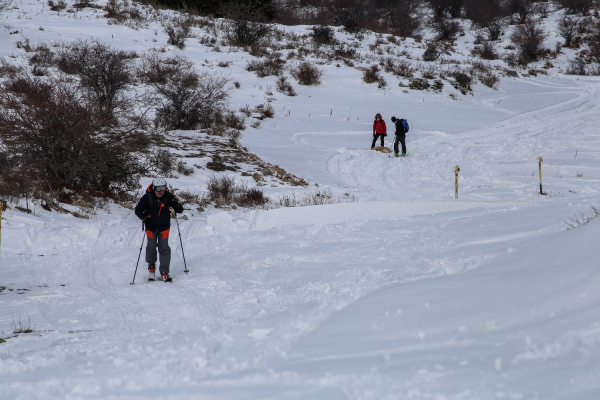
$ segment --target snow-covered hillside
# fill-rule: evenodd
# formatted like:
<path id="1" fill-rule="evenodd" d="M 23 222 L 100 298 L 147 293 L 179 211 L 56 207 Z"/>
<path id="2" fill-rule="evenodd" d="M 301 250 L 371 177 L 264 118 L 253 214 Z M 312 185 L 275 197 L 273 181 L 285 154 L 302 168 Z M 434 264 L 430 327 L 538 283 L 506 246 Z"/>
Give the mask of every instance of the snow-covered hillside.
<path id="1" fill-rule="evenodd" d="M 382 72 L 388 84 L 385 90 L 363 83 L 361 70 L 335 63 L 320 65 L 324 75 L 320 86 L 294 86 L 299 96 L 289 97 L 274 90 L 276 77 L 259 78 L 244 68 L 251 56 L 243 50 L 209 47 L 190 37 L 183 51 L 167 45 L 167 53 L 189 56 L 198 69 L 220 70 L 219 61 L 228 61 L 222 71 L 241 86 L 231 92 L 232 109 L 271 102 L 276 116 L 244 131 L 241 144 L 262 159 L 309 181 L 308 187 L 293 187 L 271 178 L 262 190 L 274 201 L 269 209 L 187 209 L 179 223 L 189 275 L 183 273 L 184 261 L 175 223 L 171 229 L 173 283 L 147 282 L 143 256 L 131 286 L 142 237 L 140 222 L 131 210 L 110 202 L 86 220 L 40 208 L 39 202 L 23 199 L 19 205 L 34 210 L 30 215 L 16 210 L 14 201 L 2 215 L 2 247 L 0 269 L 0 399 L 538 399 L 600 399 L 600 248 L 600 218 L 594 218 L 600 202 L 600 78 L 559 75 L 561 59 L 544 75 L 513 78 L 503 76 L 496 90 L 479 83 L 465 96 L 447 84 L 441 93 L 400 88 L 398 77 Z M 31 44 L 94 38 L 119 48 L 140 52 L 166 45 L 167 37 L 157 20 L 139 29 L 107 24 L 100 9 L 52 12 L 44 1 L 22 0 L 3 14 L 5 29 L 0 31 L 0 54 L 16 64 L 25 53 L 14 44 L 27 38 Z M 388 123 L 392 116 L 408 118 L 411 127 L 407 137 L 408 157 L 396 158 L 370 150 L 373 115 L 379 111 Z M 211 176 L 232 172 L 214 172 L 201 165 L 192 175 L 167 180 L 175 188 L 202 195 Z M 331 195 L 330 205 L 278 207 L 283 200 L 316 196 L 316 192 Z M 466 58 L 473 39 L 468 32 L 456 45 Z M 418 57 L 423 47 L 409 39 L 401 47 Z M 458 200 L 454 199 L 454 166 L 460 166 Z M 539 193 L 538 157 L 542 157 L 543 197 Z M 370 35 L 360 47 L 366 53 L 377 35 Z M 171 140 L 197 135 L 193 132 L 174 132 Z M 236 180 L 256 185 L 250 176 L 235 175 Z M 285 27 L 287 31 L 306 32 L 308 27 Z M 145 188 L 152 178 L 146 176 L 139 184 Z M 548 17 L 548 31 L 558 15 Z"/>

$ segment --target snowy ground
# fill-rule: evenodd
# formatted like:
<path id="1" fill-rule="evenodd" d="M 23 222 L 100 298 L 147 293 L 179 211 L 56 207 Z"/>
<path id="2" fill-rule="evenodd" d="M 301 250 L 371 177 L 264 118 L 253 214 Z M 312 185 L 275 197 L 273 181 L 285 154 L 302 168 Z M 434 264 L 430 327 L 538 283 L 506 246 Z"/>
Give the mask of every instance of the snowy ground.
<path id="1" fill-rule="evenodd" d="M 578 226 L 599 207 L 600 179 L 600 78 L 553 75 L 536 78 L 503 79 L 498 91 L 478 85 L 474 96 L 460 96 L 457 102 L 442 94 L 378 90 L 360 82 L 360 71 L 324 66 L 324 84 L 313 88 L 298 87 L 298 98 L 276 97 L 276 118 L 244 133 L 242 144 L 265 160 L 311 181 L 311 189 L 265 186 L 265 194 L 275 198 L 293 193 L 300 198 L 310 190 L 329 189 L 342 204 L 263 210 L 188 210 L 180 225 L 189 274 L 185 276 L 178 236 L 172 235 L 174 284 L 148 283 L 142 259 L 134 285 L 130 285 L 142 239 L 141 224 L 131 211 L 113 204 L 88 221 L 35 208 L 33 216 L 11 210 L 3 213 L 0 275 L 0 355 L 0 399 L 537 399 L 600 399 L 600 246 L 600 217 L 570 231 L 565 221 Z M 398 160 L 370 150 L 370 123 L 375 112 L 409 118 L 408 157 Z M 38 3 L 23 3 L 16 18 L 6 21 L 13 27 L 64 39 L 82 27 L 86 18 L 61 20 Z M 97 21 L 88 35 L 107 38 L 113 33 L 126 48 L 154 36 L 152 29 L 135 31 Z M 247 91 L 233 96 L 234 105 L 244 105 L 262 93 L 256 86 L 274 83 L 244 71 L 242 61 L 232 73 Z M 199 170 L 193 176 L 169 181 L 181 189 L 205 190 L 206 172 Z M 3 54 L 17 53 L 6 30 L 0 33 Z M 540 196 L 537 157 L 543 157 L 543 184 L 548 196 Z M 459 200 L 454 200 L 454 165 L 460 165 Z M 12 328 L 22 324 L 35 331 L 15 336 Z M 189 42 L 189 57 L 203 49 Z M 215 54 L 206 52 L 194 56 L 201 60 Z"/>

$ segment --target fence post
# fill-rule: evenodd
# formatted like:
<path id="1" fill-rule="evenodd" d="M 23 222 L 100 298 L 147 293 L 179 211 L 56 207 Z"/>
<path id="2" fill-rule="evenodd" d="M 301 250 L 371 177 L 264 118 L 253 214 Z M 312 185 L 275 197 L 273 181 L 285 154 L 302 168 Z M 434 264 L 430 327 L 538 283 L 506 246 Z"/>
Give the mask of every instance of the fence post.
<path id="1" fill-rule="evenodd" d="M 0 202 L 0 253 L 1 251 L 1 235 L 2 217 L 2 212 L 4 205 L 4 204 L 1 199 Z M 1 260 L 1 256 L 0 258 Z"/>
<path id="2" fill-rule="evenodd" d="M 458 173 L 460 170 L 459 166 L 457 164 L 455 167 L 455 199 L 458 199 Z"/>
<path id="3" fill-rule="evenodd" d="M 542 157 L 538 156 L 539 168 L 539 179 L 540 191 L 540 195 L 542 195 L 544 194 L 542 190 L 542 175 L 541 164 L 543 160 Z"/>

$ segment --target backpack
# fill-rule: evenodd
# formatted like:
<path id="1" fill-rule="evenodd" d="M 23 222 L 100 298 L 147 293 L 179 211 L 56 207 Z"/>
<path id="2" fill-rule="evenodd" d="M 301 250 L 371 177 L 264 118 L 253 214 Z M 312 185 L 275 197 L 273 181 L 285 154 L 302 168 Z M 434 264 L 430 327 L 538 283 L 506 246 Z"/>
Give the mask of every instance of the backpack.
<path id="1" fill-rule="evenodd" d="M 402 122 L 402 126 L 405 134 L 406 133 L 409 131 L 409 127 L 408 123 L 406 119 L 403 119 Z"/>
<path id="2" fill-rule="evenodd" d="M 408 132 L 409 131 L 409 127 L 408 123 L 406 119 L 399 119 L 396 121 L 401 123 L 400 124 L 401 129 L 400 132 L 397 128 L 398 133 L 402 133 L 404 134 Z"/>

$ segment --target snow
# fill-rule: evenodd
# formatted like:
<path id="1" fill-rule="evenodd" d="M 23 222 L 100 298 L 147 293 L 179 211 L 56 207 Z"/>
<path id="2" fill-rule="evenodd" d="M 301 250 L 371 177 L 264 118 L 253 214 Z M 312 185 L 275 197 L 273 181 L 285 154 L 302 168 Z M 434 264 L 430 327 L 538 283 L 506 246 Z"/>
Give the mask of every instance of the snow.
<path id="1" fill-rule="evenodd" d="M 438 94 L 399 89 L 396 78 L 387 74 L 388 91 L 362 83 L 359 70 L 325 64 L 322 86 L 296 87 L 297 98 L 275 93 L 275 118 L 243 132 L 242 144 L 262 158 L 310 181 L 310 188 L 264 186 L 265 194 L 275 199 L 294 194 L 299 199 L 318 190 L 330 190 L 334 204 L 262 210 L 186 210 L 179 222 L 189 275 L 184 274 L 182 249 L 173 223 L 171 239 L 173 283 L 147 282 L 143 256 L 134 283 L 130 286 L 143 237 L 140 222 L 132 211 L 112 203 L 88 220 L 44 210 L 29 201 L 32 215 L 10 209 L 3 213 L 0 307 L 0 349 L 0 399 L 570 399 L 592 400 L 600 398 L 600 247 L 600 218 L 583 221 L 594 214 L 600 190 L 599 78 L 565 76 L 552 69 L 548 76 L 503 78 L 497 91 L 478 84 L 473 94 L 450 99 L 451 87 Z M 138 30 L 107 24 L 98 11 L 87 8 L 72 15 L 50 12 L 44 2 L 22 0 L 18 10 L 5 11 L 6 23 L 32 42 L 89 37 L 141 52 L 156 40 L 164 46 L 167 38 L 157 24 Z M 226 72 L 241 83 L 240 92 L 232 92 L 232 108 L 261 104 L 266 86 L 275 86 L 273 76 L 261 79 L 243 69 L 249 56 L 246 52 L 217 53 L 188 38 L 185 51 L 169 50 L 190 57 L 201 70 L 204 60 L 232 59 L 234 63 Z M 370 150 L 372 116 L 377 112 L 409 119 L 408 157 L 396 159 Z M 194 175 L 168 181 L 180 189 L 203 191 L 210 173 L 198 169 Z M 20 38 L 0 30 L 0 51 L 5 55 L 24 53 L 13 45 Z M 543 188 L 549 195 L 539 196 L 538 156 L 542 157 Z M 460 165 L 458 201 L 454 199 L 454 165 Z M 34 328 L 32 333 L 13 334 L 13 329 L 22 325 Z M 581 226 L 569 230 L 566 222 Z"/>

